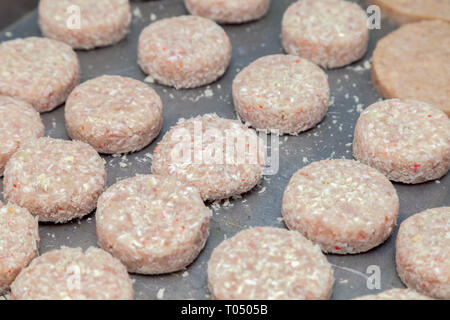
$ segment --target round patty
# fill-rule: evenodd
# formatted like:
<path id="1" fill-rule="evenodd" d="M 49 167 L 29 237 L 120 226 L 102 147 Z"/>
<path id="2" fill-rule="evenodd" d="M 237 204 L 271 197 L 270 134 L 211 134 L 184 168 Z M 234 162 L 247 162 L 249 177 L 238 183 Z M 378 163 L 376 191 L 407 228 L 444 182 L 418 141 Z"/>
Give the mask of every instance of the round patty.
<path id="1" fill-rule="evenodd" d="M 393 99 L 379 102 L 372 105 L 365 109 L 358 120 L 355 129 L 353 148 L 354 157 L 360 161 L 373 167 L 394 181 L 413 184 L 437 179 L 445 175 L 450 167 L 450 120 L 442 111 L 426 103 L 410 100 Z"/>
<path id="2" fill-rule="evenodd" d="M 39 234 L 38 231 L 38 220 L 30 214 L 26 209 L 19 207 L 13 204 L 9 204 L 2 207 L 1 201 L 0 204 L 0 290 L 0 294 L 4 293 L 22 269 L 25 268 L 38 253 Z"/>
<path id="3" fill-rule="evenodd" d="M 5 169 L 3 185 L 6 200 L 28 209 L 32 215 L 37 216 L 42 221 L 61 223 L 87 215 L 95 209 L 98 198 L 104 189 L 106 181 L 106 172 L 104 162 L 95 150 L 84 142 L 62 140 L 49 138 L 41 138 L 28 144 L 24 145 L 12 156 Z"/>
<path id="4" fill-rule="evenodd" d="M 161 99 L 155 91 L 147 85 L 139 81 L 130 78 L 118 76 L 102 76 L 83 83 L 72 92 L 67 101 L 65 108 L 65 118 L 67 131 L 72 139 L 86 142 L 99 152 L 111 154 L 132 152 L 142 149 L 155 139 L 162 127 L 163 108 Z"/>
<path id="5" fill-rule="evenodd" d="M 372 78 L 375 86 L 382 97 L 387 99 L 392 98 L 411 99 L 426 102 L 434 105 L 450 115 L 450 55 L 448 51 L 450 40 L 450 23 L 438 21 L 427 21 L 405 25 L 381 39 L 377 44 L 372 59 Z"/>
<path id="6" fill-rule="evenodd" d="M 39 4 L 39 23 L 42 33 L 47 37 L 55 39 L 66 43 L 76 49 L 90 49 L 115 44 L 124 38 L 129 31 L 131 20 L 131 12 L 129 0 L 41 0 Z"/>
<path id="7" fill-rule="evenodd" d="M 29 103 L 39 112 L 44 112 L 49 111 L 62 104 L 73 89 L 79 82 L 79 78 L 80 68 L 77 56 L 70 46 L 58 41 L 44 38 L 30 37 L 32 38 L 18 39 L 7 41 L 0 43 L 0 94 L 13 97 Z"/>
<path id="8" fill-rule="evenodd" d="M 450 299 L 450 207 L 442 207 L 440 208 L 434 208 L 411 216 L 400 225 L 396 245 L 396 261 L 398 274 L 402 280 L 408 287 L 428 296 L 440 299 Z"/>
<path id="9" fill-rule="evenodd" d="M 132 300 L 134 295 L 131 280 L 125 267 L 108 253 L 98 248 L 90 247 L 85 252 L 80 248 L 72 248 L 62 247 L 61 249 L 48 252 L 33 260 L 30 265 L 21 272 L 11 286 L 11 292 L 10 299 L 15 300 Z"/>
<path id="10" fill-rule="evenodd" d="M 138 61 L 143 71 L 159 83 L 177 88 L 193 88 L 209 84 L 215 81 L 224 74 L 230 62 L 231 56 L 231 43 L 225 31 L 217 24 L 206 18 L 190 16 L 182 16 L 161 20 L 151 24 L 143 30 L 139 38 L 138 55 Z"/>
<path id="11" fill-rule="evenodd" d="M 262 176 L 265 162 L 264 157 L 264 143 L 253 131 L 237 121 L 221 118 L 214 114 L 208 114 L 181 122 L 169 130 L 155 149 L 153 157 L 152 168 L 152 173 L 166 176 L 170 175 L 174 176 L 179 180 L 195 187 L 199 190 L 203 200 L 211 200 L 224 199 L 250 191 L 260 180 Z"/>
<path id="12" fill-rule="evenodd" d="M 290 54 L 296 55 L 307 59 L 325 68 L 335 68 L 344 66 L 360 59 L 365 53 L 367 48 L 369 35 L 367 24 L 368 15 L 356 4 L 351 2 L 340 0 L 299 0 L 291 5 L 285 12 L 282 22 L 282 38 L 284 49 Z"/>
<path id="13" fill-rule="evenodd" d="M 259 19 L 264 16 L 268 12 L 271 0 L 248 0 L 244 1 L 240 0 L 184 0 L 186 7 L 191 14 L 211 19 L 219 23 L 243 23 Z"/>
<path id="14" fill-rule="evenodd" d="M 283 197 L 282 212 L 284 220 L 289 229 L 298 231 L 306 237 L 321 247 L 324 252 L 343 254 L 365 252 L 382 243 L 389 237 L 394 229 L 399 209 L 399 199 L 395 189 L 388 179 L 374 169 L 356 161 L 340 159 L 315 162 L 297 171 L 291 179 L 286 189 Z"/>
<path id="15" fill-rule="evenodd" d="M 297 134 L 313 127 L 321 121 L 328 111 L 330 92 L 326 74 L 316 65 L 304 59 L 289 55 L 272 55 L 258 59 L 240 72 L 233 81 L 233 97 L 236 110 L 240 117 L 254 127 L 258 129 L 281 134 Z"/>
<path id="16" fill-rule="evenodd" d="M 96 214 L 97 230 L 100 245 L 124 263 L 130 272 L 145 274 L 160 274 L 173 272 L 183 269 L 193 262 L 205 245 L 209 232 L 210 210 L 204 205 L 199 193 L 195 188 L 187 186 L 171 177 L 164 177 L 148 175 L 131 178 L 118 182 L 111 187 L 100 197 Z"/>
<path id="17" fill-rule="evenodd" d="M 282 229 L 267 227 L 257 227 L 242 231 L 233 237 L 223 242 L 214 249 L 208 264 L 208 283 L 213 298 L 221 300 L 312 300 L 327 299 L 331 296 L 334 280 L 332 268 L 318 247 L 313 244 L 299 233 Z"/>
<path id="18" fill-rule="evenodd" d="M 4 168 L 9 159 L 17 150 L 20 145 L 28 141 L 42 137 L 44 134 L 44 127 L 39 114 L 30 104 L 16 99 L 0 95 L 0 178 L 3 174 Z"/>
<path id="19" fill-rule="evenodd" d="M 429 0 L 425 1 L 421 0 L 369 0 L 371 4 L 377 5 L 381 8 L 382 14 L 386 16 L 393 21 L 399 24 L 403 24 L 425 20 L 440 20 L 450 22 L 450 1 L 446 0 Z"/>

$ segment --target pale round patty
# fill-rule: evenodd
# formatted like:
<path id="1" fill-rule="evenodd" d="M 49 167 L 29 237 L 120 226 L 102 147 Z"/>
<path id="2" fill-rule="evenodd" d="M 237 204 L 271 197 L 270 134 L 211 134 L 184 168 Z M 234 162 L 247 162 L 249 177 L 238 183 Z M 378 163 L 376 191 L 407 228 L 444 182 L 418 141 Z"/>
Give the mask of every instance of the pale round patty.
<path id="1" fill-rule="evenodd" d="M 356 4 L 348 1 L 338 0 L 299 0 L 291 5 L 285 12 L 282 22 L 282 38 L 284 49 L 290 54 L 296 55 L 307 59 L 325 68 L 335 68 L 344 66 L 360 59 L 365 53 L 367 49 L 369 34 L 367 26 L 367 14 Z"/>
<path id="2" fill-rule="evenodd" d="M 410 100 L 391 99 L 375 103 L 364 110 L 357 122 L 355 129 L 353 148 L 354 157 L 360 161 L 373 167 L 385 175 L 391 180 L 410 184 L 419 183 L 440 178 L 446 174 L 450 167 L 450 120 L 442 111 L 426 103 Z"/>
<path id="3" fill-rule="evenodd" d="M 62 247 L 61 249 L 48 252 L 33 260 L 30 265 L 21 272 L 11 286 L 11 292 L 10 299 L 15 300 L 132 300 L 134 295 L 131 280 L 126 269 L 119 261 L 106 252 L 98 248 L 90 247 L 85 252 L 80 248 L 74 248 Z"/>
<path id="4" fill-rule="evenodd" d="M 379 6 L 383 15 L 387 16 L 390 19 L 399 24 L 403 24 L 425 20 L 440 20 L 450 22 L 450 1 L 446 0 L 426 0 L 428 1 L 420 0 L 370 0 L 369 3 Z"/>
<path id="5" fill-rule="evenodd" d="M 164 177 L 153 175 L 143 175 L 121 181 L 113 185 L 100 197 L 96 214 L 97 230 L 100 245 L 124 263 L 130 272 L 145 274 L 160 274 L 173 272 L 183 269 L 193 262 L 205 245 L 209 232 L 210 211 L 204 204 L 197 190 L 178 181 L 171 177 Z"/>
<path id="6" fill-rule="evenodd" d="M 305 59 L 289 55 L 271 55 L 259 59 L 242 70 L 233 81 L 233 99 L 236 110 L 241 118 L 257 129 L 284 134 L 297 134 L 313 127 L 323 119 L 327 112 L 329 103 L 330 91 L 326 74 L 319 67 Z"/>
<path id="7" fill-rule="evenodd" d="M 296 232 L 283 229 L 267 227 L 256 227 L 239 232 L 233 237 L 224 241 L 214 249 L 208 264 L 208 283 L 213 298 L 221 300 L 310 300 L 329 299 L 331 295 L 334 281 L 332 268 L 318 246 L 314 245 L 300 234 Z"/>
<path id="8" fill-rule="evenodd" d="M 0 201 L 0 290 L 0 294 L 4 293 L 22 269 L 27 266 L 38 253 L 39 236 L 38 229 L 38 220 L 30 214 L 26 209 L 10 204 L 3 206 Z"/>
<path id="9" fill-rule="evenodd" d="M 130 78 L 118 76 L 102 76 L 83 83 L 73 91 L 66 102 L 65 111 L 65 118 L 67 131 L 72 139 L 86 142 L 99 152 L 111 154 L 133 152 L 143 148 L 156 138 L 162 126 L 163 107 L 161 99 L 153 89 L 144 83 Z"/>
<path id="10" fill-rule="evenodd" d="M 242 23 L 260 19 L 268 12 L 271 0 L 248 0 L 244 1 L 240 0 L 184 0 L 186 7 L 191 14 L 211 19 L 219 23 Z"/>
<path id="11" fill-rule="evenodd" d="M 10 97 L 0 95 L 0 178 L 3 174 L 4 168 L 8 160 L 16 151 L 20 145 L 28 141 L 42 137 L 45 129 L 39 114 L 30 104 Z"/>
<path id="12" fill-rule="evenodd" d="M 61 42 L 45 38 L 31 37 L 32 38 L 18 39 L 7 41 L 0 43 L 0 94 L 13 97 L 29 103 L 39 112 L 44 112 L 49 111 L 62 104 L 73 89 L 79 82 L 79 78 L 80 68 L 77 56 L 71 47 Z"/>
<path id="13" fill-rule="evenodd" d="M 216 114 L 209 114 L 182 121 L 170 129 L 156 148 L 153 155 L 152 170 L 154 174 L 175 176 L 179 180 L 195 187 L 199 190 L 203 200 L 211 200 L 224 199 L 250 191 L 261 180 L 265 163 L 264 154 L 264 142 L 249 128 L 237 121 L 218 117 Z"/>
<path id="14" fill-rule="evenodd" d="M 400 225 L 396 245 L 396 261 L 398 274 L 403 282 L 410 288 L 429 296 L 440 299 L 450 299 L 450 206 L 430 209 L 425 211 L 411 216 Z"/>
<path id="15" fill-rule="evenodd" d="M 381 39 L 375 48 L 372 60 L 372 78 L 375 86 L 382 97 L 387 99 L 392 98 L 411 99 L 426 102 L 434 105 L 450 116 L 450 55 L 448 50 L 450 41 L 450 23 L 439 21 L 424 21 L 405 25 Z"/>
<path id="16" fill-rule="evenodd" d="M 5 169 L 3 185 L 6 200 L 28 209 L 32 215 L 37 216 L 42 221 L 61 223 L 87 215 L 95 209 L 98 198 L 104 189 L 106 181 L 106 172 L 104 162 L 95 150 L 84 142 L 62 140 L 50 138 L 41 138 L 19 148 L 7 164 Z"/>
<path id="17" fill-rule="evenodd" d="M 433 298 L 423 295 L 413 290 L 409 289 L 399 289 L 392 289 L 373 295 L 368 295 L 359 297 L 353 300 L 434 300 Z"/>
<path id="18" fill-rule="evenodd" d="M 395 226 L 399 208 L 399 199 L 395 189 L 388 179 L 374 169 L 361 163 L 350 160 L 340 159 L 338 160 L 328 160 L 315 162 L 297 171 L 291 179 L 286 189 L 283 197 L 282 212 L 284 220 L 289 229 L 298 231 L 306 237 L 321 247 L 323 251 L 340 254 L 351 254 L 367 251 L 384 242 L 391 234 Z"/>
<path id="19" fill-rule="evenodd" d="M 39 4 L 39 23 L 42 33 L 47 37 L 55 39 L 66 43 L 76 49 L 90 49 L 115 44 L 124 38 L 129 31 L 131 20 L 131 12 L 129 0 L 41 0 Z"/>
<path id="20" fill-rule="evenodd" d="M 224 74 L 230 62 L 231 56 L 231 43 L 225 31 L 213 21 L 205 18 L 192 16 L 179 16 L 158 21 L 151 24 L 143 30 L 139 38 L 138 53 L 138 62 L 143 71 L 159 83 L 177 88 L 193 88 L 209 84 L 215 81 Z"/>

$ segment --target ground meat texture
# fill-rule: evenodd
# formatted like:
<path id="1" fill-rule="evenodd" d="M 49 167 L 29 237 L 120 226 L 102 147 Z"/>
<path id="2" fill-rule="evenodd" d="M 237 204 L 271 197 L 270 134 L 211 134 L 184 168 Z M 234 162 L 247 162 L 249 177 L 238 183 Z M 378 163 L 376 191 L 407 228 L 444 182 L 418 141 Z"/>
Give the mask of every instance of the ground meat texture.
<path id="1" fill-rule="evenodd" d="M 6 165 L 4 176 L 4 191 L 6 200 L 28 209 L 32 215 L 37 216 L 42 221 L 61 223 L 85 216 L 95 209 L 98 198 L 104 189 L 106 181 L 106 172 L 104 162 L 93 148 L 83 142 L 62 140 L 49 138 L 41 138 L 19 148 Z"/>
<path id="2" fill-rule="evenodd" d="M 321 121 L 328 111 L 330 92 L 326 74 L 316 65 L 302 58 L 289 55 L 272 55 L 258 59 L 243 70 L 237 75 L 233 83 L 233 97 L 236 110 L 240 117 L 254 127 L 261 130 L 283 134 L 297 134 L 313 127 Z"/>
<path id="3" fill-rule="evenodd" d="M 41 0 L 39 4 L 39 24 L 44 36 L 64 42 L 76 49 L 90 49 L 115 44 L 124 38 L 129 31 L 131 20 L 131 12 L 130 5 L 128 0 Z M 77 14 L 79 14 L 79 27 L 74 25 Z"/>
<path id="4" fill-rule="evenodd" d="M 129 272 L 145 274 L 160 274 L 173 272 L 183 269 L 193 262 L 205 245 L 209 232 L 210 211 L 204 204 L 197 190 L 178 181 L 171 177 L 163 177 L 151 175 L 143 175 L 121 181 L 111 187 L 100 197 L 96 216 L 97 222 L 97 233 L 100 245 L 124 263 L 127 267 Z"/>
<path id="5" fill-rule="evenodd" d="M 242 231 L 233 237 L 223 242 L 214 249 L 208 264 L 208 282 L 213 299 L 225 300 L 310 300 L 329 299 L 331 295 L 334 281 L 333 271 L 325 257 L 321 252 L 319 247 L 314 245 L 299 233 L 282 229 L 267 227 L 257 227 Z"/>
<path id="6" fill-rule="evenodd" d="M 103 250 L 91 247 L 84 252 L 81 248 L 72 248 L 62 247 L 61 249 L 48 252 L 33 260 L 30 265 L 21 272 L 11 286 L 11 292 L 10 299 L 15 300 L 132 300 L 134 295 L 131 280 L 126 269 L 119 261 Z"/>
<path id="7" fill-rule="evenodd" d="M 58 41 L 42 38 L 33 37 L 29 38 L 12 40 L 0 43 L 0 94 L 17 98 L 30 104 L 39 112 L 43 112 L 50 111 L 64 102 L 69 94 L 79 82 L 79 75 L 80 69 L 77 56 L 70 46 Z"/>
<path id="8" fill-rule="evenodd" d="M 181 16 L 173 18 L 164 19 L 151 24 L 143 30 L 139 38 L 138 55 L 138 61 L 143 71 L 159 83 L 177 88 L 193 88 L 209 84 L 215 81 L 224 74 L 230 62 L 231 56 L 231 43 L 225 31 L 218 25 L 209 19 L 191 16 Z"/>
<path id="9" fill-rule="evenodd" d="M 360 161 L 373 167 L 394 181 L 412 184 L 419 183 L 440 178 L 446 174 L 450 167 L 450 120 L 442 111 L 426 103 L 410 100 L 393 99 L 376 103 L 367 108 L 361 115 L 356 124 L 353 146 L 354 157 Z"/>
<path id="10" fill-rule="evenodd" d="M 261 180 L 265 163 L 264 156 L 264 142 L 251 130 L 237 121 L 221 118 L 214 114 L 208 114 L 181 122 L 170 129 L 156 148 L 153 156 L 152 173 L 162 175 L 173 175 L 179 180 L 196 187 L 200 192 L 203 200 L 211 200 L 224 199 L 250 191 Z"/>
<path id="11" fill-rule="evenodd" d="M 450 116 L 450 55 L 448 51 L 450 40 L 450 23 L 438 21 L 424 21 L 403 26 L 380 40 L 375 49 L 372 60 L 372 79 L 374 84 L 381 96 L 387 99 L 392 98 L 411 99 L 426 102 L 434 105 Z"/>
<path id="12" fill-rule="evenodd" d="M 290 6 L 285 13 L 282 22 L 282 38 L 284 49 L 290 54 L 300 56 L 309 60 L 325 68 L 335 68 L 344 66 L 360 59 L 365 53 L 367 48 L 369 35 L 367 25 L 367 15 L 358 5 L 347 1 L 337 0 L 299 0 Z"/>
<path id="13" fill-rule="evenodd" d="M 89 144 L 99 152 L 112 154 L 132 152 L 142 149 L 155 139 L 161 130 L 163 110 L 162 101 L 156 92 L 146 84 L 130 78 L 117 76 L 103 76 L 88 81 L 77 87 L 68 98 L 65 108 L 65 115 L 67 131 L 72 139 L 83 141 Z"/>
<path id="14" fill-rule="evenodd" d="M 44 127 L 39 114 L 30 104 L 16 99 L 4 96 L 0 96 L 0 178 L 3 174 L 4 168 L 7 162 L 21 144 L 31 140 L 39 138 L 44 135 Z"/>
<path id="15" fill-rule="evenodd" d="M 380 6 L 382 14 L 398 24 L 403 24 L 425 20 L 441 20 L 446 22 L 450 22 L 450 2 L 447 0 L 429 0 L 425 1 L 421 0 L 370 0 L 369 3 Z"/>
<path id="16" fill-rule="evenodd" d="M 22 269 L 27 266 L 38 253 L 39 234 L 38 233 L 38 220 L 25 209 L 12 204 L 4 206 L 0 202 L 0 290 L 0 294 L 4 293 Z"/>
<path id="17" fill-rule="evenodd" d="M 412 216 L 405 220 L 400 226 L 397 238 L 396 247 L 396 261 L 398 274 L 404 283 L 410 288 L 429 296 L 440 299 L 450 299 L 450 207 L 441 207 L 427 210 Z"/>
<path id="18" fill-rule="evenodd" d="M 354 300 L 434 300 L 433 298 L 423 295 L 413 290 L 409 289 L 392 289 L 373 295 L 368 295 L 359 297 Z"/>
<path id="19" fill-rule="evenodd" d="M 356 161 L 341 159 L 315 162 L 297 171 L 291 179 L 284 193 L 282 208 L 282 212 L 284 220 L 289 229 L 298 231 L 306 237 L 321 247 L 324 252 L 343 254 L 350 254 L 364 252 L 384 242 L 391 234 L 395 226 L 399 208 L 399 200 L 395 189 L 388 179 L 376 170 Z"/>
<path id="20" fill-rule="evenodd" d="M 268 12 L 271 0 L 248 0 L 244 1 L 238 0 L 184 0 L 185 4 L 189 12 L 194 15 L 205 17 L 220 23 L 242 23 L 260 19 Z"/>

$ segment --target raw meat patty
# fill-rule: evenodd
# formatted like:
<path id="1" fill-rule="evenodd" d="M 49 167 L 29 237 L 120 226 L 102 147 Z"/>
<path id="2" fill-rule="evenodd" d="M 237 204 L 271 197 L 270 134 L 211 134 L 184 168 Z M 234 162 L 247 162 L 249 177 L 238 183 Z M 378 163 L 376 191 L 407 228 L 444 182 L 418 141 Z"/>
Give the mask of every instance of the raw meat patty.
<path id="1" fill-rule="evenodd" d="M 0 294 L 4 293 L 22 269 L 28 265 L 38 252 L 39 235 L 38 230 L 38 221 L 25 209 L 12 204 L 5 205 L 4 208 L 0 202 L 0 290 Z"/>
<path id="2" fill-rule="evenodd" d="M 128 0 L 41 0 L 39 4 L 39 24 L 43 34 L 47 37 L 62 41 L 77 49 L 90 49 L 115 44 L 124 38 L 129 31 L 131 20 L 131 14 L 130 5 Z M 79 21 L 79 26 L 75 25 Z"/>
<path id="3" fill-rule="evenodd" d="M 71 47 L 61 42 L 44 38 L 33 37 L 29 38 L 12 40 L 0 43 L 0 94 L 13 97 L 31 104 L 39 112 L 44 112 L 52 110 L 64 102 L 69 94 L 79 82 L 79 76 L 80 68 L 77 56 Z"/>
<path id="4" fill-rule="evenodd" d="M 118 76 L 103 76 L 86 82 L 77 87 L 68 98 L 65 108 L 65 115 L 67 131 L 72 139 L 83 141 L 89 144 L 99 152 L 111 154 L 133 152 L 141 149 L 148 145 L 158 135 L 162 125 L 163 108 L 161 99 L 155 91 L 147 85 L 139 81 L 130 78 Z"/>
<path id="5" fill-rule="evenodd" d="M 224 74 L 230 62 L 231 56 L 231 43 L 225 31 L 218 25 L 209 19 L 191 16 L 182 16 L 161 20 L 151 24 L 143 30 L 139 38 L 138 55 L 138 62 L 143 71 L 159 83 L 177 88 L 193 88 L 209 84 L 215 81 Z"/>
<path id="6" fill-rule="evenodd" d="M 367 15 L 358 5 L 347 1 L 337 0 L 299 0 L 290 6 L 285 13 L 282 22 L 282 39 L 284 48 L 288 53 L 305 58 L 325 68 L 335 68 L 344 66 L 358 60 L 363 57 L 367 49 L 369 34 L 367 26 Z"/>
<path id="7" fill-rule="evenodd" d="M 214 249 L 208 264 L 208 283 L 213 298 L 221 300 L 308 300 L 329 299 L 331 295 L 334 281 L 333 271 L 325 257 L 321 252 L 319 247 L 314 245 L 299 233 L 282 229 L 267 227 L 257 227 L 242 231 L 233 237 L 223 242 Z"/>
<path id="8" fill-rule="evenodd" d="M 106 252 L 98 248 L 90 247 L 84 252 L 79 248 L 72 248 L 62 247 L 61 249 L 48 252 L 33 260 L 30 265 L 21 272 L 11 286 L 11 300 L 132 300 L 134 295 L 131 280 L 126 269 L 119 261 Z"/>
<path id="9" fill-rule="evenodd" d="M 270 0 L 248 0 L 244 1 L 240 0 L 185 0 L 185 4 L 189 12 L 194 15 L 205 17 L 220 23 L 242 23 L 260 19 L 262 17 L 268 12 L 270 5 Z"/>
<path id="10" fill-rule="evenodd" d="M 450 22 L 450 1 L 446 0 L 426 0 L 428 1 L 420 0 L 370 0 L 369 2 L 380 7 L 383 15 L 385 15 L 398 24 L 403 24 L 425 20 L 440 20 Z"/>
<path id="11" fill-rule="evenodd" d="M 3 174 L 4 168 L 7 162 L 21 144 L 33 139 L 41 138 L 44 134 L 44 127 L 39 114 L 30 104 L 5 96 L 0 96 L 0 178 Z"/>
<path id="12" fill-rule="evenodd" d="M 445 175 L 450 167 L 450 120 L 443 112 L 426 103 L 410 100 L 391 99 L 376 103 L 367 108 L 361 115 L 356 125 L 353 146 L 353 154 L 356 159 L 377 169 L 391 180 L 399 182 L 414 184 L 436 179 Z"/>
<path id="13" fill-rule="evenodd" d="M 450 115 L 450 55 L 448 50 L 450 41 L 450 23 L 438 21 L 427 21 L 405 25 L 378 41 L 372 60 L 372 76 L 373 82 L 381 96 L 387 99 L 392 98 L 412 99 L 429 103 L 434 105 Z"/>
<path id="14" fill-rule="evenodd" d="M 272 55 L 258 59 L 243 70 L 236 77 L 233 83 L 233 97 L 236 110 L 241 118 L 257 129 L 284 134 L 297 134 L 313 127 L 321 121 L 328 111 L 330 92 L 326 74 L 316 65 L 304 59 L 289 55 Z"/>
<path id="15" fill-rule="evenodd" d="M 6 165 L 4 176 L 4 185 L 5 199 L 28 209 L 32 215 L 38 216 L 39 221 L 46 221 L 60 223 L 85 216 L 95 209 L 98 198 L 104 189 L 106 181 L 106 172 L 104 162 L 93 148 L 83 142 L 62 140 L 49 138 L 41 138 L 19 148 Z"/>
<path id="16" fill-rule="evenodd" d="M 169 130 L 163 138 L 159 145 L 155 148 L 152 165 L 152 173 L 162 175 L 173 175 L 179 180 L 195 187 L 199 190 L 203 200 L 211 200 L 224 199 L 250 191 L 261 179 L 265 163 L 264 156 L 264 143 L 253 131 L 237 121 L 221 118 L 214 114 L 208 114 L 180 122 Z"/>
<path id="17" fill-rule="evenodd" d="M 351 160 L 340 159 L 338 160 L 328 160 L 315 162 L 297 171 L 291 179 L 284 194 L 282 208 L 282 212 L 284 220 L 289 229 L 298 231 L 306 237 L 321 247 L 323 251 L 340 254 L 350 254 L 368 251 L 382 243 L 390 236 L 395 226 L 399 208 L 399 199 L 395 189 L 389 180 L 377 171 L 361 163 Z"/>
<path id="18" fill-rule="evenodd" d="M 171 177 L 163 177 L 151 175 L 145 175 L 131 178 L 118 182 L 111 187 L 100 197 L 96 214 L 97 224 L 97 233 L 100 245 L 124 263 L 127 267 L 129 272 L 145 274 L 160 274 L 173 272 L 183 269 L 193 262 L 205 245 L 209 232 L 210 210 L 204 205 L 199 193 L 195 188 L 185 185 Z"/>
<path id="19" fill-rule="evenodd" d="M 442 207 L 427 210 L 421 213 L 415 214 L 404 221 L 399 228 L 396 245 L 396 261 L 398 274 L 402 280 L 408 287 L 426 295 L 436 298 L 443 299 L 450 299 L 450 207 Z"/>
<path id="20" fill-rule="evenodd" d="M 368 295 L 359 297 L 354 300 L 434 300 L 433 298 L 423 295 L 413 290 L 409 289 L 392 289 L 373 295 Z"/>

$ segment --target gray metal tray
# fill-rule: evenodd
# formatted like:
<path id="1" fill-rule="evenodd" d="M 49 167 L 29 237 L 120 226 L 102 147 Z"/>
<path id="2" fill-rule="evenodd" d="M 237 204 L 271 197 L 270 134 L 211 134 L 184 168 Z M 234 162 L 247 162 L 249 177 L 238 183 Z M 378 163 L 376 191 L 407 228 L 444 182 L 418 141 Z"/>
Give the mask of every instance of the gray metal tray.
<path id="1" fill-rule="evenodd" d="M 376 102 L 379 98 L 370 80 L 369 62 L 376 42 L 396 27 L 383 19 L 381 30 L 371 30 L 369 50 L 363 59 L 349 67 L 327 71 L 334 103 L 330 108 L 328 115 L 319 126 L 298 136 L 280 137 L 280 169 L 277 175 L 266 177 L 260 185 L 240 199 L 232 199 L 214 210 L 211 225 L 211 233 L 205 248 L 195 262 L 184 271 L 162 276 L 145 276 L 133 275 L 136 299 L 155 299 L 159 290 L 164 289 L 163 299 L 210 299 L 207 285 L 206 266 L 212 250 L 223 240 L 248 227 L 265 225 L 285 228 L 281 218 L 281 201 L 283 192 L 292 174 L 301 167 L 313 161 L 331 158 L 352 158 L 352 146 L 354 126 L 362 108 Z M 166 131 L 182 117 L 187 118 L 197 115 L 214 112 L 223 117 L 236 119 L 231 96 L 231 83 L 238 71 L 259 57 L 282 52 L 280 37 L 282 13 L 293 0 L 274 0 L 269 14 L 262 20 L 248 24 L 224 26 L 233 44 L 233 56 L 230 68 L 222 79 L 208 87 L 191 90 L 176 90 L 155 84 L 151 85 L 162 98 L 165 108 L 163 129 L 156 142 L 140 152 L 122 157 L 106 156 L 108 176 L 108 186 L 119 180 L 139 174 L 151 173 L 151 160 L 148 156 Z M 143 28 L 153 20 L 187 14 L 182 0 L 164 0 L 145 2 L 133 2 L 133 19 L 131 32 L 126 39 L 115 46 L 89 51 L 79 51 L 83 81 L 105 74 L 116 74 L 144 80 L 146 76 L 140 70 L 136 61 L 138 36 Z M 394 257 L 396 231 L 386 243 L 366 253 L 346 256 L 328 255 L 328 259 L 334 266 L 336 282 L 332 299 L 346 299 L 379 291 L 370 289 L 367 285 L 367 267 L 378 266 L 381 272 L 381 290 L 403 286 L 396 273 Z M 437 181 L 413 186 L 395 184 L 400 198 L 400 209 L 398 224 L 411 215 L 426 209 L 450 204 L 450 176 Z M 62 225 L 40 224 L 40 252 L 43 253 L 63 246 L 82 247 L 96 246 L 95 217 L 91 214 L 83 219 Z M 41 35 L 37 22 L 37 12 L 35 11 L 0 33 L 0 41 L 16 38 Z M 68 139 L 64 124 L 64 108 L 60 107 L 53 111 L 42 115 L 47 135 L 56 138 Z M 365 1 L 357 1 L 362 7 L 366 7 Z M 213 95 L 205 94 L 206 89 L 212 90 Z"/>

